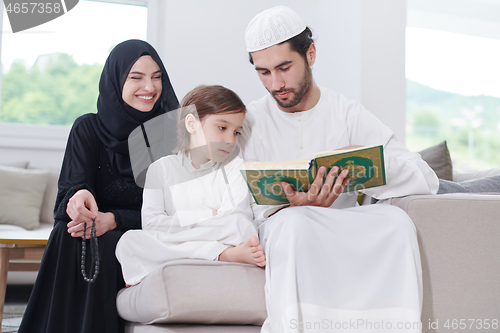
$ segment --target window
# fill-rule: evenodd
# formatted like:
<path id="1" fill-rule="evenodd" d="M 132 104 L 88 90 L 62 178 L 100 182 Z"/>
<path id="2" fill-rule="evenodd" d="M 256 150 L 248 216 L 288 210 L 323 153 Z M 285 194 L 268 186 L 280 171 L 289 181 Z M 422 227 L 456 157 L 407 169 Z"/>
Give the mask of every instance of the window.
<path id="1" fill-rule="evenodd" d="M 417 24 L 407 27 L 406 34 L 407 117 L 406 144 L 411 151 L 418 151 L 446 140 L 452 157 L 454 169 L 459 172 L 492 168 L 500 165 L 500 110 L 500 49 L 500 39 L 483 37 L 473 33 L 464 34 L 451 31 L 466 30 L 463 25 L 459 30 L 460 19 L 453 20 L 456 29 L 435 29 L 423 28 L 424 24 Z M 416 23 L 410 15 L 409 23 Z M 444 17 L 434 13 L 437 19 Z M 425 18 L 421 10 L 418 14 Z"/>
<path id="2" fill-rule="evenodd" d="M 96 112 L 96 104 L 98 93 L 98 84 L 103 65 L 110 51 L 115 45 L 124 40 L 134 38 L 146 40 L 147 34 L 147 8 L 144 1 L 116 1 L 112 3 L 81 0 L 71 11 L 47 23 L 22 32 L 12 34 L 5 8 L 3 15 L 3 32 L 1 36 L 1 59 L 2 65 L 0 115 L 0 123 L 14 123 L 70 126 L 76 118 L 82 114 Z"/>

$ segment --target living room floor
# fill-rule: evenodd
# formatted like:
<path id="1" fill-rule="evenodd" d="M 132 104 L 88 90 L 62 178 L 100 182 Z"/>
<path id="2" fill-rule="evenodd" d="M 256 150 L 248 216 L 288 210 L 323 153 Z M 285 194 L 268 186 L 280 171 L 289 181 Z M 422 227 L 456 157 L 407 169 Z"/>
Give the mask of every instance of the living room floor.
<path id="1" fill-rule="evenodd" d="M 6 291 L 5 304 L 3 314 L 1 333 L 15 333 L 17 332 L 32 289 L 34 285 L 8 285 Z"/>

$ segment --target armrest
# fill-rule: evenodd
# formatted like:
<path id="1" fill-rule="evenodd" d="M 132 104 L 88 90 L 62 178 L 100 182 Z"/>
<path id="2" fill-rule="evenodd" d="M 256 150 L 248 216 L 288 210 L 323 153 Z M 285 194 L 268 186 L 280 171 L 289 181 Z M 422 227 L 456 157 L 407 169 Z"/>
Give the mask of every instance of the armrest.
<path id="1" fill-rule="evenodd" d="M 498 319 L 500 311 L 500 289 L 498 281 L 500 274 L 500 194 L 484 194 L 456 193 L 439 195 L 417 195 L 393 199 L 391 203 L 396 205 L 406 211 L 416 226 L 423 270 L 424 298 L 422 320 L 424 327 L 428 326 L 429 321 L 439 320 L 439 329 L 435 332 L 441 332 L 447 319 L 466 319 L 470 318 L 481 319 Z"/>
<path id="2" fill-rule="evenodd" d="M 449 193 L 451 194 L 429 195 L 415 195 L 397 198 L 393 198 L 385 202 L 399 207 L 407 212 L 414 222 L 421 219 L 435 221 L 449 220 L 455 217 L 459 219 L 470 218 L 477 218 L 484 216 L 490 218 L 499 215 L 500 193 Z M 484 211 L 474 211 L 474 208 L 484 208 Z M 465 212 L 465 216 L 461 215 Z"/>

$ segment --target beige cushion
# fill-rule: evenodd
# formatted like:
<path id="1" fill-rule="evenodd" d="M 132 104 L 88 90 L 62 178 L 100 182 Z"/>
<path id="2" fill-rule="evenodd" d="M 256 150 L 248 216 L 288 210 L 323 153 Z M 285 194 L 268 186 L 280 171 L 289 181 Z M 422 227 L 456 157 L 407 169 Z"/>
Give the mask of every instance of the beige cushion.
<path id="1" fill-rule="evenodd" d="M 242 324 L 261 325 L 267 316 L 264 291 L 265 277 L 264 269 L 253 265 L 203 260 L 188 259 L 172 261 L 154 271 L 149 275 L 138 285 L 120 290 L 117 297 L 117 308 L 120 316 L 129 321 L 149 324 L 154 323 L 216 324 Z"/>
<path id="2" fill-rule="evenodd" d="M 40 222 L 40 211 L 49 176 L 49 172 L 42 170 L 34 170 L 5 166 L 0 166 L 0 223 L 5 224 L 14 224 L 29 229 L 34 229 L 38 227 Z"/>
<path id="3" fill-rule="evenodd" d="M 14 167 L 20 168 L 24 168 L 24 169 L 28 168 L 29 162 L 30 161 L 14 161 L 16 162 L 2 163 L 2 165 Z"/>
<path id="4" fill-rule="evenodd" d="M 48 169 L 50 173 L 49 179 L 47 187 L 45 191 L 43 202 L 41 209 L 40 218 L 41 223 L 49 223 L 53 224 L 54 222 L 53 214 L 58 190 L 58 181 L 60 172 L 60 168 Z M 33 167 L 30 165 L 30 170 Z"/>
<path id="5" fill-rule="evenodd" d="M 439 178 L 451 181 L 453 180 L 453 174 L 452 163 L 449 151 L 447 146 L 446 141 L 444 141 L 436 145 L 428 148 L 419 152 L 422 158 L 433 170 Z"/>

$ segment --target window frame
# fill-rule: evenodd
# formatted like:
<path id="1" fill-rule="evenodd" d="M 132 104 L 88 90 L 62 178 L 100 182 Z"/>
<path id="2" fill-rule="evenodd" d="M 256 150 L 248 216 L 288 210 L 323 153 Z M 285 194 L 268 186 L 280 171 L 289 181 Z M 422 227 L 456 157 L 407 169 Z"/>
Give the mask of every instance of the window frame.
<path id="1" fill-rule="evenodd" d="M 71 126 L 12 123 L 0 122 L 0 148 L 31 149 L 64 151 Z M 147 41 L 153 44 L 158 48 L 161 48 L 161 40 L 158 28 L 160 25 L 162 4 L 160 0 L 92 0 L 90 1 L 130 5 L 143 6 L 148 8 L 147 27 Z M 3 26 L 4 14 L 3 8 L 0 15 L 0 26 Z M 2 71 L 0 67 L 0 94 L 2 87 Z M 0 56 L 2 51 L 2 34 L 0 34 Z M 4 7 L 3 1 L 0 0 L 2 7 Z"/>

